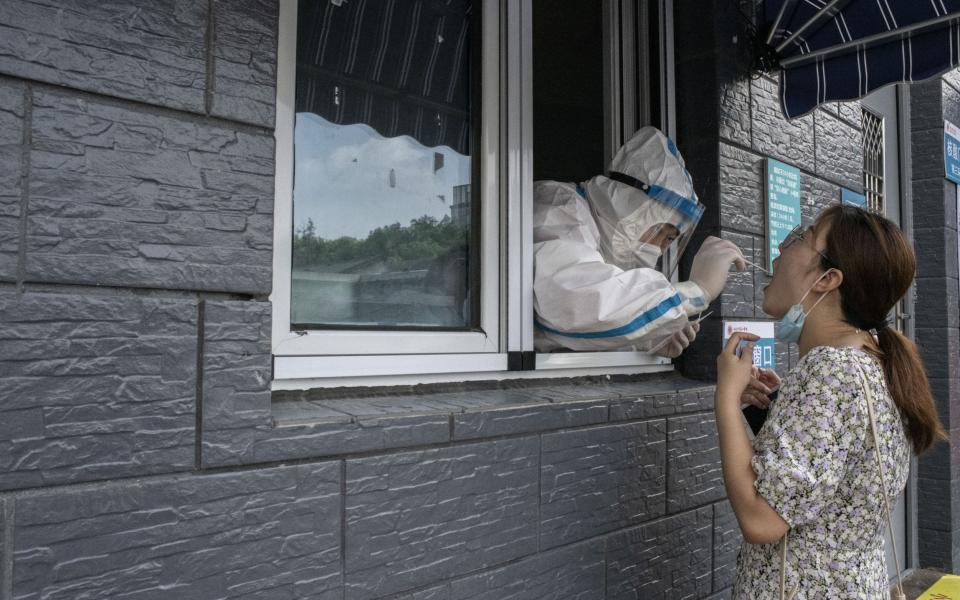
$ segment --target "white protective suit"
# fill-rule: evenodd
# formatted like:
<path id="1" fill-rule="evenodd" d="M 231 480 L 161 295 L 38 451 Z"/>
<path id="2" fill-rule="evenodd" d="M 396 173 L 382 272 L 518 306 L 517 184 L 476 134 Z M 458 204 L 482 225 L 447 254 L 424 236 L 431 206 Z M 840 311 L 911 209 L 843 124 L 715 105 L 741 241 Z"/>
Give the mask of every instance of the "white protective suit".
<path id="1" fill-rule="evenodd" d="M 628 348 L 655 352 L 676 337 L 687 335 L 684 348 L 695 335 L 687 318 L 703 312 L 711 300 L 693 280 L 673 285 L 656 267 L 656 258 L 641 238 L 659 224 L 673 225 L 679 234 L 677 255 L 681 252 L 703 212 L 681 156 L 672 141 L 656 129 L 648 126 L 637 132 L 617 153 L 606 176 L 598 175 L 581 184 L 541 181 L 534 183 L 534 304 L 536 316 L 535 346 L 542 352 L 564 347 L 575 350 L 606 350 Z"/>

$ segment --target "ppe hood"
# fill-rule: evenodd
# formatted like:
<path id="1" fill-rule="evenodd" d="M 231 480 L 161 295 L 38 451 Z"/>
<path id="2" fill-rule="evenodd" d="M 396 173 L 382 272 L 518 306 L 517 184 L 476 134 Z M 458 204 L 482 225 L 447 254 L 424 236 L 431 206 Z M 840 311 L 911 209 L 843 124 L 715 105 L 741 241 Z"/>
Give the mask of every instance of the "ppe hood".
<path id="1" fill-rule="evenodd" d="M 599 175 L 585 182 L 586 191 L 600 231 L 600 249 L 606 261 L 625 269 L 656 266 L 649 263 L 649 252 L 642 251 L 646 244 L 673 238 L 664 257 L 669 263 L 663 271 L 672 273 L 704 211 L 695 194 L 691 178 L 685 167 L 683 159 L 673 142 L 656 128 L 644 126 L 622 146 L 614 158 L 606 175 Z"/>

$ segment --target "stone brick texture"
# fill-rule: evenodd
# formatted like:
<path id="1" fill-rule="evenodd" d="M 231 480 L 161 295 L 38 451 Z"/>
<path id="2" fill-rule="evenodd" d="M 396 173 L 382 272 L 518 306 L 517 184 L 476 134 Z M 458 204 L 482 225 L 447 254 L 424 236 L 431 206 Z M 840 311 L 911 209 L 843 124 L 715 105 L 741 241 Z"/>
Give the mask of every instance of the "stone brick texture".
<path id="1" fill-rule="evenodd" d="M 622 531 L 607 539 L 607 598 L 637 600 L 649 598 L 663 599 L 674 598 L 702 598 L 709 595 L 712 585 L 712 557 L 710 549 L 713 536 L 713 506 L 707 506 Z"/>
<path id="2" fill-rule="evenodd" d="M 29 600 L 44 598 L 259 598 L 332 600 L 340 597 L 340 467 L 335 461 L 314 464 L 260 469 L 244 472 L 113 483 L 76 489 L 58 490 L 16 498 L 13 551 L 15 598 Z"/>
<path id="3" fill-rule="evenodd" d="M 919 458 L 917 484 L 919 559 L 921 565 L 951 572 L 960 570 L 960 513 L 957 508 L 960 498 L 960 414 L 960 314 L 957 251 L 957 186 L 943 177 L 943 121 L 960 122 L 960 93 L 957 70 L 942 78 L 911 86 L 910 118 L 915 247 L 918 261 L 915 319 L 916 341 L 923 356 L 940 418 L 950 438 Z"/>
<path id="4" fill-rule="evenodd" d="M 347 597 L 361 599 L 377 598 L 531 554 L 537 551 L 539 438 L 523 437 L 346 461 L 346 495 L 345 516 L 347 533 L 345 584 Z"/>
<path id="5" fill-rule="evenodd" d="M 119 598 L 483 600 L 728 598 L 740 535 L 723 489 L 713 415 L 712 371 L 723 318 L 762 319 L 762 272 L 736 273 L 674 377 L 345 398 L 284 396 L 270 391 L 275 90 L 278 7 L 276 0 L 135 0 L 128 2 L 9 0 L 0 3 L 0 375 L 0 599 Z M 708 212 L 698 233 L 733 240 L 757 263 L 765 260 L 761 173 L 765 155 L 802 168 L 805 219 L 839 198 L 839 186 L 858 188 L 860 105 L 836 102 L 792 123 L 780 118 L 774 78 L 748 76 L 731 3 L 709 0 L 705 14 L 678 2 L 677 27 L 706 32 L 677 47 L 678 98 L 707 98 L 679 104 L 680 144 Z M 943 226 L 957 220 L 939 170 L 917 164 L 915 183 L 933 191 L 938 213 L 918 214 L 918 247 L 929 262 L 918 287 L 922 298 L 941 293 L 945 271 L 956 279 L 956 249 Z M 952 445 L 921 463 L 920 496 L 942 509 L 923 520 L 920 555 L 949 564 L 960 545 L 948 497 L 954 497 Z M 956 357 L 956 338 L 934 339 L 941 323 L 958 324 L 956 303 L 918 316 L 931 351 Z M 945 421 L 952 423 L 958 388 L 953 358 L 940 358 L 931 371 Z M 957 88 L 948 82 L 916 102 L 947 114 Z M 932 133 L 913 136 L 914 154 L 936 149 Z M 935 132 L 943 123 L 916 112 L 916 130 Z M 781 345 L 776 354 L 781 369 L 796 363 L 796 353 Z"/>
<path id="6" fill-rule="evenodd" d="M 748 64 L 729 59 L 740 55 L 746 35 L 732 34 L 724 24 L 736 20 L 731 3 L 712 1 L 677 5 L 677 27 L 699 29 L 699 23 L 713 22 L 712 33 L 677 47 L 677 98 L 719 97 L 717 112 L 698 106 L 678 106 L 678 143 L 707 212 L 690 250 L 707 234 L 734 241 L 753 262 L 765 263 L 765 225 L 762 171 L 764 157 L 772 157 L 800 168 L 802 175 L 801 207 L 803 220 L 810 223 L 823 208 L 839 201 L 841 186 L 862 192 L 862 109 L 859 102 L 827 103 L 803 118 L 786 121 L 779 112 L 775 74 L 757 77 Z M 955 465 L 960 464 L 960 352 L 960 304 L 957 241 L 957 186 L 943 177 L 943 119 L 960 124 L 960 71 L 953 71 L 938 79 L 911 86 L 909 111 L 904 114 L 910 129 L 910 179 L 901 181 L 912 202 L 912 237 L 918 261 L 915 295 L 914 333 L 928 372 L 939 412 L 951 439 L 918 459 L 918 564 L 956 573 L 960 568 L 960 476 Z M 733 273 L 721 297 L 711 305 L 714 315 L 703 323 L 698 342 L 678 361 L 685 376 L 710 381 L 716 376 L 713 359 L 721 339 L 720 323 L 724 319 L 766 319 L 762 309 L 762 287 L 768 278 L 756 270 L 751 275 Z M 778 368 L 787 370 L 798 362 L 796 350 L 777 343 L 776 356 Z M 727 569 L 715 575 L 715 586 L 725 587 Z M 681 266 L 681 279 L 692 258 L 688 255 Z M 714 543 L 715 552 L 725 544 L 719 536 Z"/>
<path id="7" fill-rule="evenodd" d="M 212 104 L 210 110 L 212 115 L 272 128 L 274 121 L 276 63 L 274 50 L 277 42 L 277 5 L 275 0 L 216 0 L 213 4 L 214 51 Z"/>
<path id="8" fill-rule="evenodd" d="M 21 211 L 21 181 L 23 153 L 24 119 L 24 86 L 20 83 L 0 78 L 0 281 L 16 281 L 19 245 L 19 227 Z"/>
<path id="9" fill-rule="evenodd" d="M 761 155 L 768 156 L 800 168 L 809 173 L 816 173 L 818 148 L 815 133 L 815 119 L 816 113 L 790 120 L 784 117 L 780 106 L 777 81 L 770 77 L 760 77 L 753 80 L 750 88 L 752 115 L 754 123 L 751 147 Z M 726 109 L 721 105 L 721 112 Z"/>
<path id="10" fill-rule="evenodd" d="M 735 563 L 738 551 L 742 541 L 742 536 L 733 510 L 728 501 L 725 500 L 714 505 L 713 576 L 713 589 L 724 589 L 733 585 L 735 572 Z"/>
<path id="11" fill-rule="evenodd" d="M 722 499 L 725 495 L 715 421 L 712 410 L 704 413 L 700 413 L 669 418 L 667 425 L 667 465 L 668 469 L 667 486 L 667 506 L 669 514 L 708 504 L 716 500 Z"/>
<path id="12" fill-rule="evenodd" d="M 206 55 L 207 3 L 190 0 L 133 0 L 121 3 L 105 3 L 94 0 L 79 0 L 67 3 L 56 0 L 6 0 L 0 6 L 0 72 L 19 77 L 151 104 L 202 113 L 204 109 Z"/>
<path id="13" fill-rule="evenodd" d="M 703 34 L 696 44 L 677 45 L 677 98 L 717 98 L 716 111 L 704 109 L 702 103 L 678 103 L 678 146 L 684 155 L 701 202 L 706 206 L 706 214 L 681 263 L 680 275 L 683 279 L 701 240 L 709 234 L 737 243 L 749 260 L 764 266 L 768 264 L 764 188 L 764 158 L 773 158 L 801 169 L 801 209 L 803 222 L 810 223 L 823 208 L 839 202 L 841 186 L 861 193 L 863 164 L 861 110 L 858 102 L 828 103 L 804 117 L 786 120 L 780 108 L 776 73 L 757 74 L 750 59 L 750 36 L 734 3 L 712 0 L 700 3 L 678 3 L 676 14 L 678 30 L 704 30 L 703 23 L 712 23 L 712 35 Z M 762 310 L 763 289 L 770 279 L 763 271 L 750 267 L 745 273 L 732 272 L 721 296 L 709 307 L 713 314 L 702 323 L 697 342 L 678 361 L 681 371 L 689 377 L 709 381 L 715 379 L 715 355 L 722 341 L 722 320 L 770 320 Z M 796 353 L 779 341 L 775 349 L 777 370 L 786 371 L 797 362 Z"/>
<path id="14" fill-rule="evenodd" d="M 197 312 L 195 303 L 188 300 L 67 293 L 15 293 L 0 290 L 0 370 L 3 374 L 3 399 L 0 405 L 0 490 L 191 469 L 194 465 Z"/>
<path id="15" fill-rule="evenodd" d="M 33 98 L 32 140 L 25 278 L 30 281 L 78 283 L 119 286 L 257 293 L 268 293 L 271 286 L 272 239 L 273 145 L 269 136 L 206 123 L 197 119 L 65 94 L 37 90 Z"/>
<path id="16" fill-rule="evenodd" d="M 450 600 L 519 600 L 529 598 L 544 598 L 563 597 L 587 600 L 609 597 L 604 595 L 605 562 L 602 558 L 604 554 L 604 543 L 601 539 L 576 544 L 540 553 L 505 567 L 461 579 L 450 583 Z"/>
<path id="17" fill-rule="evenodd" d="M 542 439 L 540 493 L 540 548 L 548 548 L 595 536 L 650 520 L 666 513 L 667 468 L 666 451 L 666 422 L 661 419 L 602 427 L 595 427 L 545 434 Z"/>

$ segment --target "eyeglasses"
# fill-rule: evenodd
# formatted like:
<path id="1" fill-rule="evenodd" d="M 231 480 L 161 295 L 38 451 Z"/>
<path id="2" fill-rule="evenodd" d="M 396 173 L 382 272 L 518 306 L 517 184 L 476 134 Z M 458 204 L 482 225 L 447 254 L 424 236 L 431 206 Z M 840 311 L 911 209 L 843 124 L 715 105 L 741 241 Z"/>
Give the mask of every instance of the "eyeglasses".
<path id="1" fill-rule="evenodd" d="M 782 254 L 786 249 L 798 241 L 805 241 L 806 237 L 810 230 L 810 227 L 803 227 L 802 225 L 798 225 L 791 230 L 785 237 L 783 241 L 778 246 L 779 252 Z M 831 264 L 835 264 L 828 256 L 818 249 L 812 246 L 811 246 L 825 261 Z"/>

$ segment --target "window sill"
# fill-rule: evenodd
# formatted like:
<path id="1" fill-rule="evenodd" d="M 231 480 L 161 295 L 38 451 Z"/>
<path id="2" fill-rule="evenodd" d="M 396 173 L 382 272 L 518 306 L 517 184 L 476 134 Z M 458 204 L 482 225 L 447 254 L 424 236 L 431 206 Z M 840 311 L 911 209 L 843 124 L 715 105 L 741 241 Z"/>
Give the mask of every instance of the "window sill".
<path id="1" fill-rule="evenodd" d="M 709 410 L 713 405 L 713 386 L 703 382 L 688 380 L 674 373 L 633 376 L 498 382 L 383 388 L 361 388 L 330 390 L 275 391 L 272 395 L 272 430 L 256 444 L 255 458 L 257 462 L 293 459 L 341 456 L 407 448 L 420 448 L 466 441 L 535 433 L 557 429 L 618 423 Z"/>
<path id="2" fill-rule="evenodd" d="M 276 393 L 282 390 L 305 390 L 319 388 L 356 388 L 362 386 L 390 386 L 424 384 L 447 384 L 447 389 L 460 382 L 470 381 L 474 382 L 515 379 L 567 379 L 575 377 L 642 374 L 671 371 L 673 367 L 671 360 L 639 352 L 624 351 L 620 352 L 573 352 L 537 353 L 535 371 L 508 371 L 508 355 L 503 353 L 366 356 L 274 356 L 272 390 Z"/>

